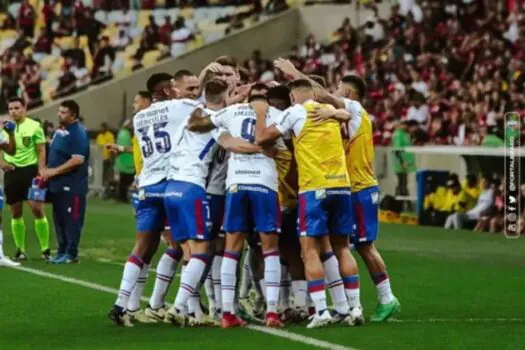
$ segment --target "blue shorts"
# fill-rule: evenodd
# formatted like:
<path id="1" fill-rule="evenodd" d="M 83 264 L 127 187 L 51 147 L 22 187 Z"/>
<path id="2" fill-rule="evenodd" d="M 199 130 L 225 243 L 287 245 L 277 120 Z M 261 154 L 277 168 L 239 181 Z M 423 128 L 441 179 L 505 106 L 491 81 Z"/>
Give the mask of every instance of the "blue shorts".
<path id="1" fill-rule="evenodd" d="M 138 201 L 136 209 L 136 228 L 137 232 L 158 232 L 162 230 L 164 221 L 166 216 L 164 206 L 164 195 L 167 184 L 166 180 L 162 182 L 142 188 L 138 190 Z"/>
<path id="2" fill-rule="evenodd" d="M 280 232 L 281 228 L 281 216 L 278 193 L 262 185 L 239 185 L 231 185 L 226 195 L 224 226 L 223 227 L 225 232 L 231 233 L 235 232 L 250 233 L 254 231 L 258 233 L 269 233 Z"/>
<path id="3" fill-rule="evenodd" d="M 351 211 L 352 205 L 351 192 L 350 188 L 335 188 L 328 189 L 309 191 L 299 194 L 299 209 L 298 232 L 300 236 L 319 237 L 329 234 L 333 234 L 351 236 L 353 232 L 353 223 Z"/>
<path id="4" fill-rule="evenodd" d="M 352 242 L 356 245 L 363 243 L 372 242 L 376 240 L 378 235 L 378 220 L 379 198 L 379 189 L 377 186 L 373 186 L 352 194 L 352 208 L 355 225 L 355 233 L 352 237 Z"/>
<path id="5" fill-rule="evenodd" d="M 0 210 L 4 209 L 3 208 L 4 202 L 4 194 L 2 189 L 0 187 Z M 1 216 L 1 212 L 0 214 Z"/>
<path id="6" fill-rule="evenodd" d="M 224 218 L 225 202 L 225 196 L 219 195 L 207 194 L 207 198 L 209 205 L 210 210 L 211 232 L 213 238 L 220 236 L 223 231 L 222 228 Z"/>
<path id="7" fill-rule="evenodd" d="M 131 198 L 133 210 L 136 212 L 138 208 L 140 200 L 139 197 L 138 191 L 136 190 L 132 192 L 132 198 Z"/>
<path id="8" fill-rule="evenodd" d="M 205 190 L 202 187 L 192 183 L 179 181 L 169 181 L 166 188 L 165 193 L 164 204 L 168 219 L 168 223 L 171 228 L 172 236 L 176 242 L 180 242 L 188 240 L 211 240 L 209 228 L 210 224 L 209 217 L 209 208 Z"/>

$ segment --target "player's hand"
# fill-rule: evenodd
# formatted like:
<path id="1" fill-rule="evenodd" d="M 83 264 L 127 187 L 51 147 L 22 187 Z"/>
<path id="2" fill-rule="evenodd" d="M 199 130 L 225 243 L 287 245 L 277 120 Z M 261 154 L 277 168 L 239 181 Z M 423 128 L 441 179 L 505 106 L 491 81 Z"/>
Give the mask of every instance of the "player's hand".
<path id="1" fill-rule="evenodd" d="M 206 114 L 202 108 L 196 108 L 189 117 L 186 127 L 189 130 L 194 132 L 199 130 L 199 127 L 200 123 L 205 116 L 206 118 Z"/>
<path id="2" fill-rule="evenodd" d="M 16 127 L 16 126 L 15 122 L 8 120 L 7 120 L 3 122 L 3 129 L 9 134 L 13 133 L 15 131 Z"/>
<path id="3" fill-rule="evenodd" d="M 287 78 L 290 78 L 295 79 L 299 77 L 299 71 L 298 71 L 290 60 L 281 58 L 277 58 L 273 63 L 275 67 L 282 71 Z"/>
<path id="4" fill-rule="evenodd" d="M 107 151 L 114 153 L 119 153 L 120 151 L 120 149 L 118 145 L 116 144 L 105 144 L 104 146 Z"/>
<path id="5" fill-rule="evenodd" d="M 317 106 L 313 109 L 308 111 L 308 117 L 317 122 L 320 121 L 326 120 L 332 118 L 334 115 L 334 111 L 336 110 L 330 109 L 322 108 L 319 106 Z"/>
<path id="6" fill-rule="evenodd" d="M 233 94 L 233 97 L 229 98 L 228 105 L 236 104 L 237 103 L 241 103 L 248 97 L 250 90 L 253 85 L 254 84 L 247 84 L 236 87 Z"/>
<path id="7" fill-rule="evenodd" d="M 221 73 L 223 72 L 223 68 L 221 64 L 214 62 L 213 62 L 206 66 L 204 70 L 207 71 L 209 71 L 213 73 Z"/>
<path id="8" fill-rule="evenodd" d="M 43 181 L 46 182 L 51 178 L 57 175 L 55 169 L 48 168 L 44 168 L 40 175 Z"/>
<path id="9" fill-rule="evenodd" d="M 8 163 L 3 163 L 2 162 L 1 167 L 4 172 L 9 172 L 14 170 L 15 168 L 14 166 Z"/>

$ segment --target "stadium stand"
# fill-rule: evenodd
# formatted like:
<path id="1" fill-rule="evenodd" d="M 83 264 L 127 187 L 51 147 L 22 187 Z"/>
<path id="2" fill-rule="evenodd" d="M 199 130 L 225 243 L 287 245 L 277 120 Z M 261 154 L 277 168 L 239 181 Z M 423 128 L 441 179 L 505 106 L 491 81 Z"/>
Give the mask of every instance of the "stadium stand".
<path id="1" fill-rule="evenodd" d="M 0 50 L 2 65 L 1 75 L 3 100 L 15 95 L 24 97 L 31 109 L 54 99 L 68 95 L 86 88 L 90 84 L 98 84 L 116 77 L 127 75 L 139 69 L 152 66 L 164 58 L 179 56 L 187 51 L 217 40 L 234 30 L 245 28 L 256 22 L 263 9 L 258 1 L 255 5 L 191 7 L 175 8 L 173 2 L 167 1 L 163 4 L 143 1 L 144 8 L 155 8 L 138 10 L 119 5 L 120 1 L 57 1 L 26 0 L 10 4 L 7 14 L 1 13 Z"/>

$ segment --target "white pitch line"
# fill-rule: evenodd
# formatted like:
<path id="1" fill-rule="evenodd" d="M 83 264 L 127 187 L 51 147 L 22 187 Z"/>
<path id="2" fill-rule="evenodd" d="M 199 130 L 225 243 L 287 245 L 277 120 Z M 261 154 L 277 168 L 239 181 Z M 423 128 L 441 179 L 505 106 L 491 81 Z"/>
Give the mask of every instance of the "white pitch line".
<path id="1" fill-rule="evenodd" d="M 124 267 L 126 263 L 122 263 L 114 261 L 107 259 L 95 259 L 96 262 L 103 263 L 117 266 Z M 156 272 L 156 269 L 152 267 L 151 267 L 147 270 L 150 272 Z M 181 275 L 182 274 L 179 273 L 175 274 L 175 277 L 180 277 Z"/>
<path id="2" fill-rule="evenodd" d="M 462 319 L 446 318 L 431 318 L 427 319 L 391 319 L 387 322 L 400 323 L 459 323 L 457 322 L 464 323 L 482 323 L 503 322 L 501 323 L 508 322 L 525 322 L 525 318 L 466 318 Z"/>
<path id="3" fill-rule="evenodd" d="M 357 348 L 348 347 L 309 337 L 287 331 L 275 329 L 252 325 L 251 325 L 246 328 L 256 331 L 272 335 L 297 342 L 326 349 L 339 350 L 358 350 Z M 12 268 L 17 270 L 48 278 L 57 280 L 85 287 L 91 289 L 112 294 L 118 294 L 119 290 L 114 288 L 109 287 L 95 283 L 48 272 L 22 266 Z M 142 296 L 140 300 L 148 302 L 149 298 Z"/>

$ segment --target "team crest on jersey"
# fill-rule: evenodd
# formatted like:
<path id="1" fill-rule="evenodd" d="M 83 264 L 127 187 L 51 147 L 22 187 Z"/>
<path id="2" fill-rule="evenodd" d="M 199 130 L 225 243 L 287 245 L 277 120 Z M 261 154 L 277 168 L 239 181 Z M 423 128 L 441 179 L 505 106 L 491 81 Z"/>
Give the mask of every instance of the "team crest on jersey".
<path id="1" fill-rule="evenodd" d="M 377 204 L 379 200 L 379 193 L 376 192 L 371 194 L 371 199 L 373 204 Z"/>
<path id="2" fill-rule="evenodd" d="M 238 191 L 238 186 L 236 185 L 232 185 L 229 189 L 228 191 L 231 193 L 237 193 Z"/>
<path id="3" fill-rule="evenodd" d="M 322 189 L 324 190 L 316 190 L 315 193 L 315 198 L 319 200 L 319 199 L 323 199 L 326 198 L 326 190 Z"/>
<path id="4" fill-rule="evenodd" d="M 28 147 L 30 145 L 31 141 L 31 137 L 24 136 L 26 137 L 22 137 L 22 144 L 26 147 Z"/>

